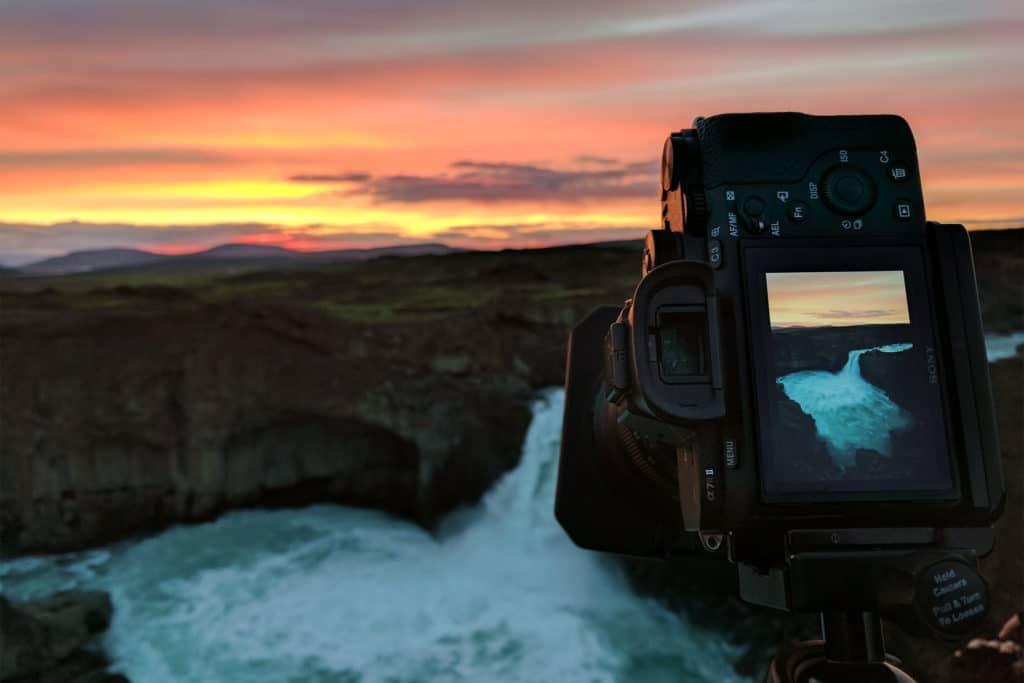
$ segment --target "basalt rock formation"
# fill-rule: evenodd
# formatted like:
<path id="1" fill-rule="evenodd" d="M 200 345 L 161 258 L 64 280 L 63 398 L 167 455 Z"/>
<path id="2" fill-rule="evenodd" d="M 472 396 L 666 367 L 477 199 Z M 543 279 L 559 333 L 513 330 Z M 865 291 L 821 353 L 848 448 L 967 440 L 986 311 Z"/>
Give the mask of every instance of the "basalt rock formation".
<path id="1" fill-rule="evenodd" d="M 622 301 L 629 293 L 640 261 L 636 250 L 569 248 L 529 252 L 478 253 L 386 259 L 312 269 L 216 276 L 119 271 L 58 278 L 9 280 L 0 294 L 0 548 L 4 553 L 53 552 L 91 546 L 174 523 L 207 519 L 228 508 L 332 501 L 387 510 L 428 524 L 457 505 L 473 501 L 518 460 L 534 389 L 561 383 L 566 335 L 573 322 L 598 303 Z"/>

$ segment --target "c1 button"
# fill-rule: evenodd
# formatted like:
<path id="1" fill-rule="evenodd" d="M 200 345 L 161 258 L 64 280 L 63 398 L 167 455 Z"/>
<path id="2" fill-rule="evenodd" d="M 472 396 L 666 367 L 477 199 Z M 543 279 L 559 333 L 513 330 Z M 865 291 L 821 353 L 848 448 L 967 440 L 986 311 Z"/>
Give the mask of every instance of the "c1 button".
<path id="1" fill-rule="evenodd" d="M 790 201 L 788 208 L 788 215 L 791 221 L 799 223 L 802 222 L 807 218 L 808 205 L 803 202 L 799 201 Z"/>

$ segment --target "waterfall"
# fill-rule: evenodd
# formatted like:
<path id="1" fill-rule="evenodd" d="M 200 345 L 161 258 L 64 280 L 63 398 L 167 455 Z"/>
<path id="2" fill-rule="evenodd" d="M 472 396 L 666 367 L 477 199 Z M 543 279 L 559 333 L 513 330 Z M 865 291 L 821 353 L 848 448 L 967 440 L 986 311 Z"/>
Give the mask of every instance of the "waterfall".
<path id="1" fill-rule="evenodd" d="M 247 510 L 232 512 L 211 523 L 176 527 L 150 537 L 84 553 L 0 562 L 0 586 L 5 594 L 25 598 L 73 586 L 110 591 L 116 611 L 105 645 L 119 669 L 137 683 L 183 681 L 462 682 L 736 681 L 731 664 L 741 652 L 712 631 L 698 628 L 653 600 L 634 595 L 615 560 L 574 547 L 552 516 L 564 391 L 546 391 L 536 403 L 519 466 L 496 483 L 479 504 L 450 515 L 435 534 L 383 513 L 326 504 L 295 510 Z"/>
<path id="2" fill-rule="evenodd" d="M 885 456 L 891 455 L 891 433 L 911 425 L 912 417 L 890 399 L 884 391 L 864 379 L 861 374 L 860 359 L 863 354 L 875 351 L 886 353 L 899 353 L 912 349 L 912 343 L 899 343 L 849 351 L 846 363 L 839 372 L 817 371 L 803 371 L 787 374 L 775 380 L 783 387 L 784 393 L 800 407 L 814 422 L 817 433 L 826 444 L 835 463 L 842 469 L 853 466 L 857 449 L 871 449 Z"/>

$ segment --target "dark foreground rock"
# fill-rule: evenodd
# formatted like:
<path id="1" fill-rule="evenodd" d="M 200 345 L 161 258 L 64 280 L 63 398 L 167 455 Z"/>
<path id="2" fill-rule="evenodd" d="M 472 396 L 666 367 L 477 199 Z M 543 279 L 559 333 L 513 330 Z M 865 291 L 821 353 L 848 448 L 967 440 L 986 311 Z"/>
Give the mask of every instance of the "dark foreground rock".
<path id="1" fill-rule="evenodd" d="M 965 647 L 957 650 L 952 658 L 953 683 L 983 676 L 985 680 L 994 683 L 1021 683 L 1024 679 L 1024 609 L 1014 614 L 1004 623 L 999 632 L 989 637 L 972 639 Z"/>
<path id="2" fill-rule="evenodd" d="M 66 591 L 41 600 L 24 603 L 13 603 L 0 595 L 0 681 L 10 683 L 126 683 L 127 679 L 122 675 L 106 671 L 110 661 L 95 648 L 95 637 L 109 626 L 112 612 L 111 600 L 106 593 L 93 591 Z"/>

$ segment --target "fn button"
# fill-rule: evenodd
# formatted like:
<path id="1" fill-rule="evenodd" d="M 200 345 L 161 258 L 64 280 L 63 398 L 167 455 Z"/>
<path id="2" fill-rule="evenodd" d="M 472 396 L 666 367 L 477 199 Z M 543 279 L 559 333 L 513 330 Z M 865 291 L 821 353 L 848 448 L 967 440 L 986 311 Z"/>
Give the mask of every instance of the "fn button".
<path id="1" fill-rule="evenodd" d="M 804 202 L 798 201 L 790 201 L 788 208 L 788 215 L 791 221 L 798 223 L 804 222 L 807 218 L 808 206 Z"/>

